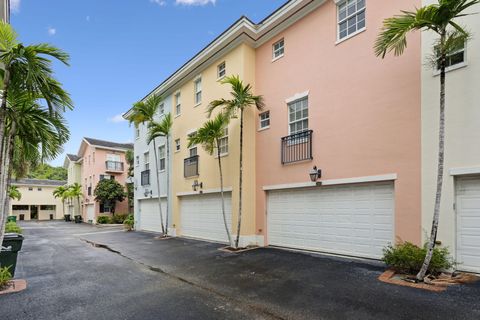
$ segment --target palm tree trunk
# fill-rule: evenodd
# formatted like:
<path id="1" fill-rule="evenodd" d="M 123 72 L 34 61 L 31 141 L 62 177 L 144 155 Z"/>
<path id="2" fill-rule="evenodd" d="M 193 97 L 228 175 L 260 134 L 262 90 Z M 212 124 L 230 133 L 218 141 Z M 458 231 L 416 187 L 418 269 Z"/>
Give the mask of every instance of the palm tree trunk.
<path id="1" fill-rule="evenodd" d="M 165 229 L 163 220 L 163 216 L 161 202 L 161 195 L 160 180 L 158 167 L 159 165 L 155 138 L 153 141 L 154 152 L 155 164 L 156 178 L 158 194 L 158 200 L 160 217 L 162 234 L 165 235 Z"/>
<path id="2" fill-rule="evenodd" d="M 7 194 L 8 194 L 7 190 L 8 182 L 8 173 L 11 167 L 10 162 L 10 158 L 11 154 L 9 148 L 10 148 L 10 144 L 12 137 L 10 131 L 7 136 L 4 135 L 3 157 L 2 158 L 0 176 L 0 213 L 3 218 L 1 219 L 0 232 L 0 248 L 2 244 L 5 232 L 5 227 L 7 219 L 6 217 L 7 211 L 5 207 Z"/>
<path id="3" fill-rule="evenodd" d="M 445 40 L 445 33 L 442 33 L 441 39 L 442 53 L 440 61 L 440 112 L 439 135 L 438 163 L 437 174 L 437 184 L 433 218 L 431 232 L 427 248 L 426 256 L 421 269 L 416 277 L 418 281 L 422 281 L 425 277 L 429 267 L 433 254 L 437 237 L 442 191 L 443 184 L 444 166 L 445 138 L 445 92 L 446 76 L 445 72 L 446 66 L 446 55 L 443 48 Z"/>
<path id="4" fill-rule="evenodd" d="M 235 242 L 235 247 L 238 248 L 241 229 L 242 215 L 242 194 L 243 172 L 243 117 L 244 111 L 245 110 L 241 109 L 240 122 L 240 154 L 239 175 L 239 204 L 238 215 L 237 234 Z"/>
<path id="5" fill-rule="evenodd" d="M 167 189 L 167 197 L 166 216 L 166 235 L 168 235 L 169 221 L 169 209 L 168 211 L 169 206 L 168 204 L 170 199 L 170 195 L 169 180 L 170 179 L 169 174 L 169 168 L 170 170 L 169 164 L 168 166 L 170 160 L 169 157 L 169 138 L 167 133 L 166 138 L 166 162 L 165 167 L 166 165 Z"/>
<path id="6" fill-rule="evenodd" d="M 217 153 L 219 169 L 220 177 L 220 187 L 221 193 L 222 209 L 222 213 L 226 232 L 228 237 L 229 245 L 233 247 L 233 244 L 228 224 L 226 217 L 225 208 L 224 191 L 223 178 L 223 174 L 221 162 L 221 154 L 219 146 L 219 141 L 218 138 L 216 142 L 217 146 Z"/>
<path id="7" fill-rule="evenodd" d="M 1 202 L 2 198 L 6 197 L 8 191 L 6 188 L 6 184 L 3 184 L 3 176 L 8 174 L 5 172 L 8 171 L 9 163 L 6 158 L 8 157 L 9 151 L 8 153 L 9 139 L 6 135 L 7 99 L 8 95 L 8 91 L 10 80 L 10 68 L 7 64 L 4 69 L 4 85 L 2 93 L 2 98 L 0 108 L 0 252 L 2 245 L 4 236 L 6 220 L 7 220 L 7 212 L 4 207 L 5 201 Z"/>

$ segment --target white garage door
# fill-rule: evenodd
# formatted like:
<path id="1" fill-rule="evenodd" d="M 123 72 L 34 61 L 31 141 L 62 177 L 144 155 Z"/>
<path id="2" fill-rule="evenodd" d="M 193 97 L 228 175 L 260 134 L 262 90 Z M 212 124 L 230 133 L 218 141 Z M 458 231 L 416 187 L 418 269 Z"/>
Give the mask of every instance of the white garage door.
<path id="1" fill-rule="evenodd" d="M 228 242 L 228 238 L 225 230 L 221 204 L 221 198 L 220 194 L 205 194 L 199 195 L 182 197 L 180 201 L 181 219 L 181 234 L 184 236 L 222 242 Z M 225 194 L 225 208 L 228 224 L 231 228 L 231 193 L 229 192 Z"/>
<path id="2" fill-rule="evenodd" d="M 95 205 L 93 204 L 89 205 L 87 205 L 87 222 L 94 222 L 95 218 Z"/>
<path id="3" fill-rule="evenodd" d="M 474 178 L 464 178 L 457 181 L 457 241 L 457 255 L 456 259 L 459 264 L 458 268 L 462 270 L 480 273 L 480 177 Z"/>
<path id="4" fill-rule="evenodd" d="M 270 245 L 326 252 L 370 258 L 381 258 L 383 247 L 394 241 L 394 189 L 392 183 L 376 183 L 372 184 L 349 185 L 293 190 L 271 191 L 268 195 L 268 239 Z"/>
<path id="5" fill-rule="evenodd" d="M 161 223 L 159 210 L 158 199 L 147 199 L 145 200 L 140 200 L 139 203 L 138 227 L 140 231 L 141 230 L 155 232 L 161 232 Z M 162 200 L 162 211 L 164 219 L 164 223 L 166 223 L 166 219 L 165 221 L 167 207 L 166 200 Z"/>

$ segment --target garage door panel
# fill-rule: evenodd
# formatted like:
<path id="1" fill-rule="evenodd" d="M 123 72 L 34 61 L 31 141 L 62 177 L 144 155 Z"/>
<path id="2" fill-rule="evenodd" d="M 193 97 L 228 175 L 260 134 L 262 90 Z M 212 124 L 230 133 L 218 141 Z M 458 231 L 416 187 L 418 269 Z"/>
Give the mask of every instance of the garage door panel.
<path id="1" fill-rule="evenodd" d="M 158 199 L 146 199 L 144 200 L 139 200 L 139 229 L 144 231 L 157 232 L 161 232 L 161 223 L 159 210 Z M 166 216 L 167 204 L 166 200 L 162 200 L 162 211 L 165 223 L 165 218 Z"/>
<path id="2" fill-rule="evenodd" d="M 220 194 L 206 194 L 202 195 L 182 197 L 180 201 L 181 227 L 181 231 L 182 235 L 190 237 L 216 241 L 223 242 L 227 242 L 228 238 L 225 230 L 222 212 L 221 202 L 221 198 Z M 225 193 L 225 207 L 228 227 L 231 227 L 231 193 Z"/>
<path id="3" fill-rule="evenodd" d="M 358 255 L 366 257 L 380 258 L 382 254 L 382 248 L 393 241 L 393 217 L 394 213 L 393 184 L 389 183 L 342 186 L 295 190 L 270 191 L 268 195 L 268 238 L 271 245 L 313 250 L 334 252 L 342 254 Z"/>

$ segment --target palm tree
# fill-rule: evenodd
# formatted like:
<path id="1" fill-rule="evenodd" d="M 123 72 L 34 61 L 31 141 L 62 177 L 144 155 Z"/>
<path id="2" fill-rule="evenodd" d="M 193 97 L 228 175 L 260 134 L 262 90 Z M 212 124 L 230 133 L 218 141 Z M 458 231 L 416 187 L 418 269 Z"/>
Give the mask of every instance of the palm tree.
<path id="1" fill-rule="evenodd" d="M 82 188 L 82 186 L 78 183 L 74 183 L 68 187 L 67 193 L 69 198 L 74 199 L 78 200 L 77 201 L 78 208 L 80 208 L 80 198 L 83 197 Z"/>
<path id="2" fill-rule="evenodd" d="M 132 123 L 137 127 L 141 124 L 147 123 L 148 126 L 153 123 L 154 123 L 155 119 L 154 118 L 163 99 L 161 96 L 155 94 L 151 96 L 146 100 L 138 102 L 134 104 L 132 112 L 128 119 L 130 123 Z M 156 140 L 155 138 L 151 140 L 147 139 L 147 144 L 153 143 L 154 155 L 156 167 L 156 180 L 158 192 L 158 202 L 160 217 L 162 234 L 166 235 L 166 229 L 164 224 L 163 217 L 161 202 L 161 194 L 160 177 L 158 167 L 158 151 L 156 145 Z"/>
<path id="3" fill-rule="evenodd" d="M 155 141 L 156 138 L 163 137 L 165 138 L 166 150 L 166 166 L 167 188 L 167 203 L 169 198 L 169 184 L 170 186 L 169 179 L 170 181 L 168 162 L 169 164 L 170 150 L 169 145 L 170 135 L 173 123 L 172 117 L 170 113 L 164 115 L 163 119 L 159 122 L 151 121 L 148 126 L 148 131 L 147 142 Z M 166 230 L 165 235 L 168 235 L 168 204 L 166 210 Z M 160 198 L 160 190 L 159 192 L 159 200 Z M 158 164 L 158 160 L 156 163 Z"/>
<path id="4" fill-rule="evenodd" d="M 69 190 L 68 186 L 58 186 L 58 187 L 54 189 L 53 194 L 55 198 L 59 198 L 62 200 L 63 210 L 64 216 L 65 214 L 65 201 L 68 197 L 69 199 L 69 193 L 68 195 Z"/>
<path id="5" fill-rule="evenodd" d="M 188 147 L 199 144 L 203 147 L 205 151 L 211 155 L 213 155 L 216 149 L 220 178 L 220 187 L 222 207 L 222 211 L 225 228 L 230 246 L 233 247 L 232 239 L 225 212 L 224 190 L 223 177 L 220 146 L 220 141 L 225 135 L 225 130 L 228 126 L 229 120 L 224 114 L 220 113 L 212 120 L 209 120 L 194 134 L 189 137 Z"/>
<path id="6" fill-rule="evenodd" d="M 18 201 L 21 200 L 22 195 L 20 191 L 17 186 L 10 186 L 9 188 L 8 195 L 10 199 L 14 199 Z"/>
<path id="7" fill-rule="evenodd" d="M 446 69 L 448 56 L 463 46 L 469 37 L 468 32 L 456 22 L 456 19 L 468 15 L 465 10 L 476 4 L 480 3 L 480 0 L 439 0 L 439 3 L 422 7 L 413 12 L 404 11 L 399 15 L 384 20 L 383 27 L 375 43 L 375 54 L 384 58 L 387 52 L 393 52 L 397 56 L 402 55 L 407 45 L 407 35 L 412 31 L 430 31 L 436 33 L 438 39 L 433 48 L 431 64 L 440 70 L 440 115 L 438 160 L 436 193 L 432 227 L 427 249 L 427 253 L 421 269 L 416 277 L 418 281 L 423 281 L 431 261 L 436 242 L 439 220 L 443 182 L 444 168 L 445 138 L 445 123 Z"/>
<path id="8" fill-rule="evenodd" d="M 240 113 L 240 149 L 239 182 L 239 201 L 237 231 L 235 243 L 235 247 L 238 248 L 240 235 L 242 216 L 242 197 L 243 163 L 243 137 L 244 113 L 248 108 L 254 106 L 258 110 L 262 110 L 264 106 L 263 97 L 254 95 L 252 92 L 253 90 L 250 84 L 244 85 L 243 81 L 240 80 L 239 76 L 231 76 L 223 79 L 221 83 L 231 85 L 232 89 L 231 94 L 232 98 L 231 100 L 221 99 L 212 101 L 208 109 L 209 118 L 215 109 L 221 108 L 221 112 L 228 118 L 236 118 L 238 113 Z"/>
<path id="9" fill-rule="evenodd" d="M 18 42 L 16 33 L 9 24 L 0 22 L 0 80 L 1 96 L 0 109 L 0 244 L 3 239 L 8 201 L 8 189 L 13 170 L 24 168 L 26 163 L 36 162 L 56 156 L 61 151 L 61 146 L 68 138 L 68 130 L 65 125 L 62 113 L 67 109 L 73 109 L 73 104 L 67 92 L 63 90 L 62 86 L 53 76 L 51 57 L 68 66 L 68 54 L 48 44 L 40 44 L 25 46 Z M 48 107 L 44 108 L 39 106 L 39 101 L 44 101 Z M 34 118 L 41 121 L 37 122 L 29 122 Z M 23 119 L 21 113 L 25 114 L 28 118 Z"/>

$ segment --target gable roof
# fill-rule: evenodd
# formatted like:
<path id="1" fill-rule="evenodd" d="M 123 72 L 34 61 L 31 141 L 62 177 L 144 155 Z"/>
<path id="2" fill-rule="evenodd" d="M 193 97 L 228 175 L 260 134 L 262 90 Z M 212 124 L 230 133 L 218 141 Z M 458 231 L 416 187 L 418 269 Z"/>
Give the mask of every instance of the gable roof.
<path id="1" fill-rule="evenodd" d="M 67 181 L 53 180 L 33 179 L 12 179 L 11 182 L 12 185 L 16 185 L 35 186 L 62 186 L 67 184 Z"/>
<path id="2" fill-rule="evenodd" d="M 108 141 L 85 137 L 84 140 L 89 144 L 95 146 L 108 148 L 117 149 L 124 149 L 126 150 L 133 149 L 134 145 L 133 143 L 120 143 Z"/>
<path id="3" fill-rule="evenodd" d="M 69 160 L 75 162 L 81 159 L 80 158 L 80 157 L 76 155 L 72 154 L 68 154 L 66 155 Z"/>

